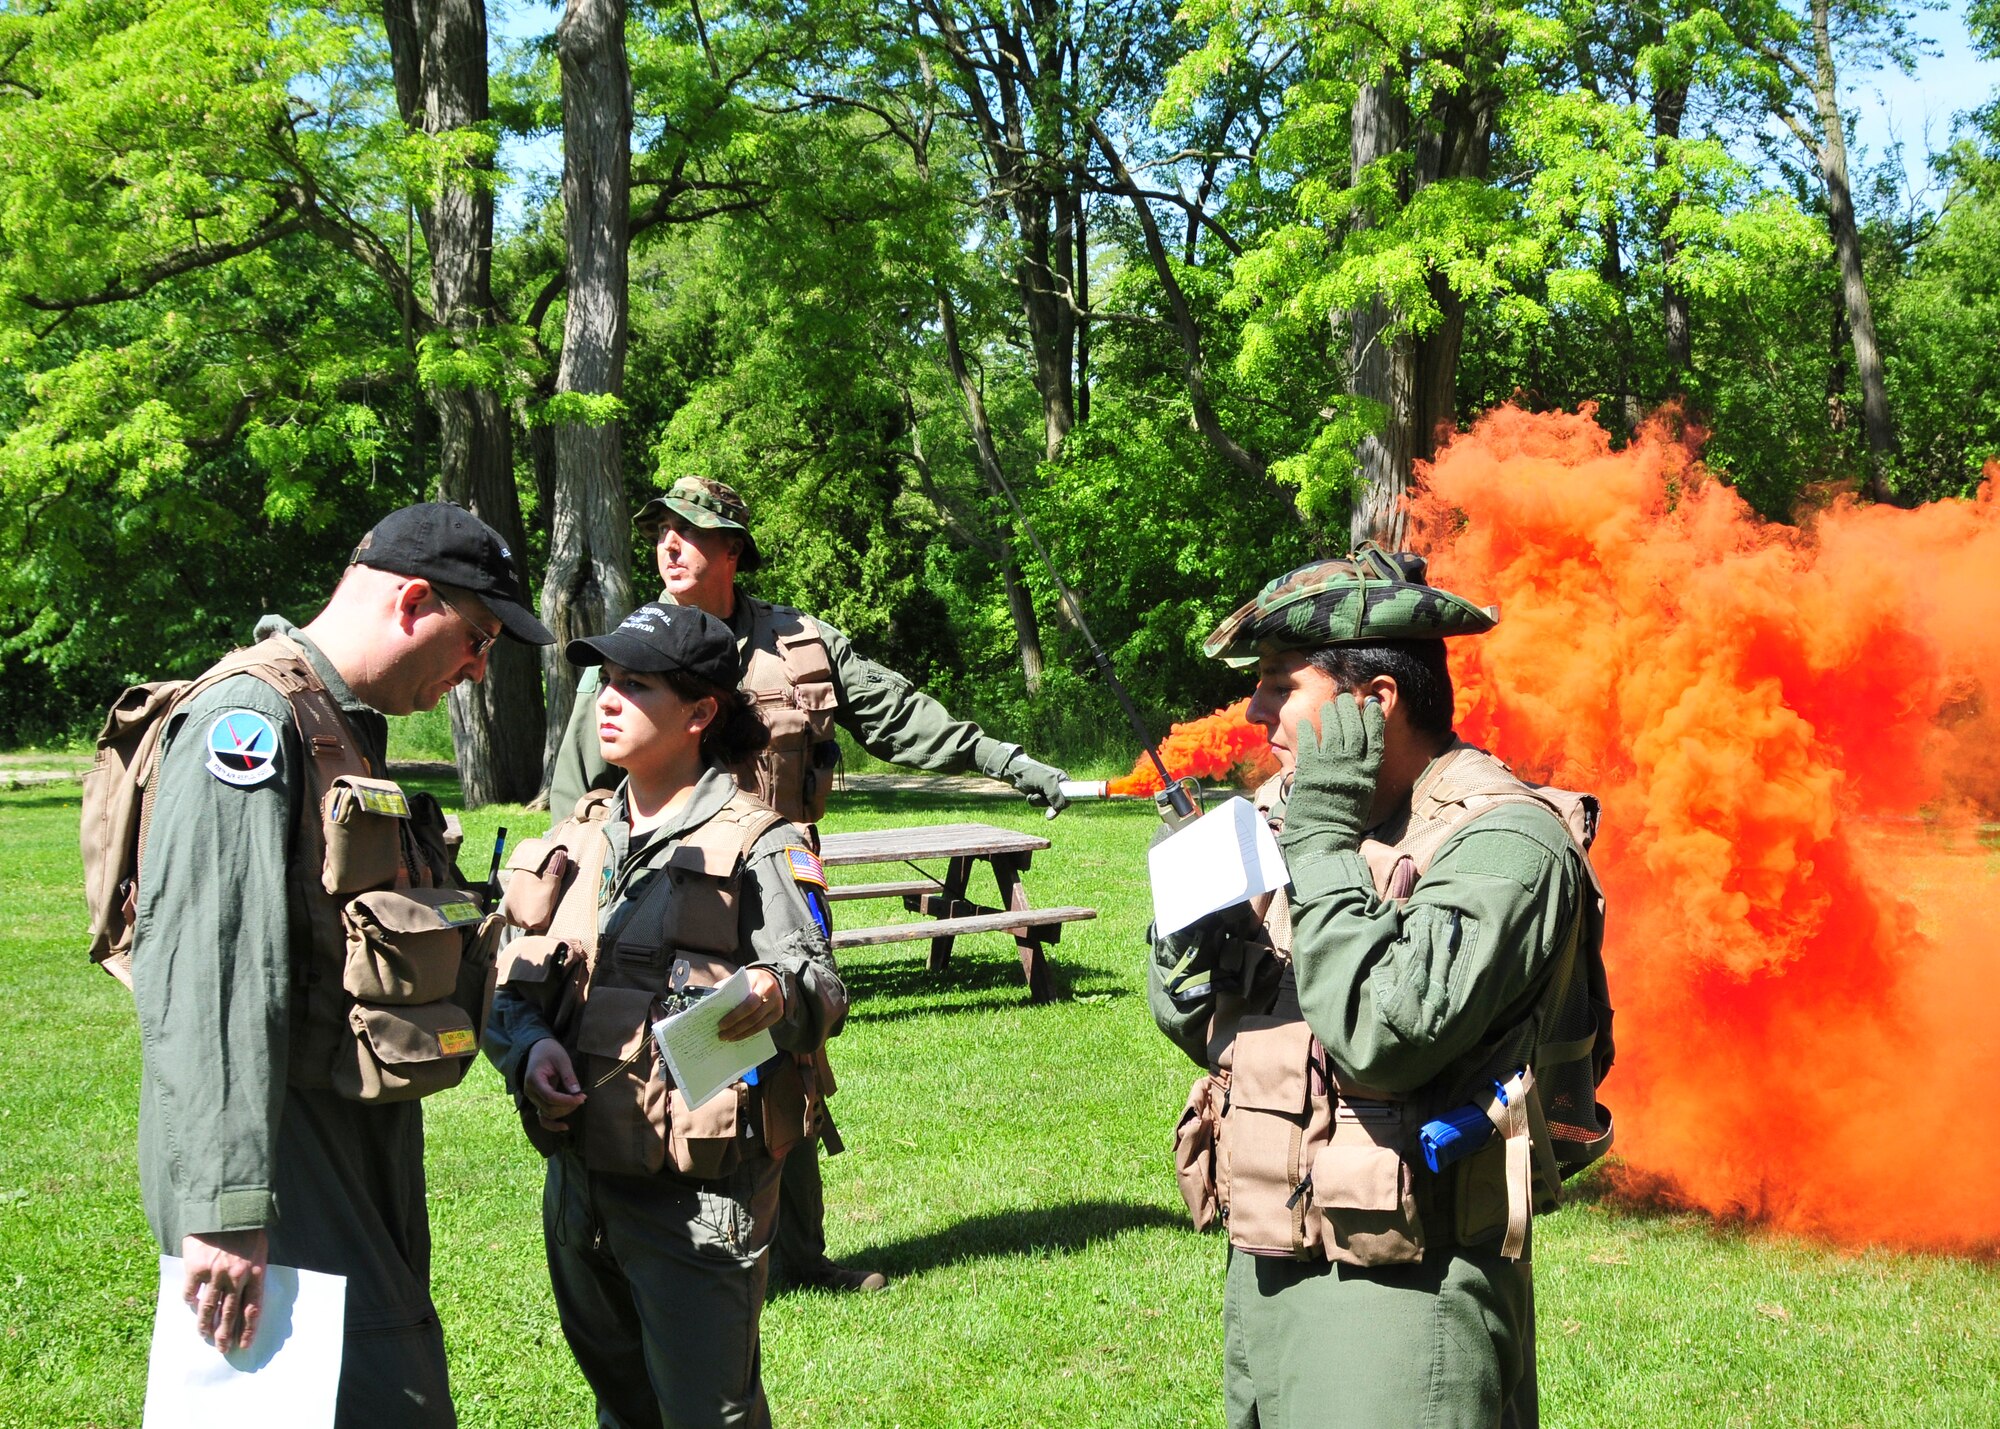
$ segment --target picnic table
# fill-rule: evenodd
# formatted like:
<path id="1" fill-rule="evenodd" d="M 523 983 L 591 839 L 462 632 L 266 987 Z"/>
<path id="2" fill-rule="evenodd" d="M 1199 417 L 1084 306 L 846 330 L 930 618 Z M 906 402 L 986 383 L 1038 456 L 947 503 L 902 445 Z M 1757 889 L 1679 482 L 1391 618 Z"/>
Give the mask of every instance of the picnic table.
<path id="1" fill-rule="evenodd" d="M 1022 882 L 1035 852 L 1051 847 L 1048 838 L 980 823 L 962 823 L 833 834 L 824 837 L 819 856 L 827 868 L 904 863 L 918 876 L 894 881 L 831 884 L 827 897 L 835 903 L 900 896 L 907 911 L 925 914 L 931 920 L 852 928 L 836 927 L 831 940 L 835 950 L 925 939 L 930 941 L 929 967 L 935 971 L 948 967 L 954 939 L 961 934 L 1013 932 L 1032 1003 L 1048 1000 L 1052 993 L 1042 945 L 1059 941 L 1062 924 L 1096 918 L 1096 909 L 1077 906 L 1034 908 Z M 968 901 L 966 897 L 975 864 L 990 866 L 1000 906 L 992 907 Z M 919 860 L 947 860 L 941 879 L 916 866 Z"/>

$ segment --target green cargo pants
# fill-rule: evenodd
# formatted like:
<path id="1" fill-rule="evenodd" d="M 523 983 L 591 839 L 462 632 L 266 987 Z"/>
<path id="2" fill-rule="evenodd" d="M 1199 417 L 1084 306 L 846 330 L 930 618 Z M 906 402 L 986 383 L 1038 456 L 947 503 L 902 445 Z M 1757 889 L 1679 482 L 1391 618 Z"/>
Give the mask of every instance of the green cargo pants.
<path id="1" fill-rule="evenodd" d="M 776 1284 L 811 1282 L 816 1269 L 828 1261 L 824 1224 L 824 1194 L 820 1163 L 820 1143 L 816 1137 L 795 1145 L 784 1158 L 777 1220 L 772 1253 L 772 1274 Z"/>
<path id="2" fill-rule="evenodd" d="M 562 1330 L 596 1399 L 599 1429 L 768 1429 L 770 1417 L 761 1380 L 759 1323 L 766 1285 L 765 1257 L 778 1197 L 778 1165 L 760 1154 L 727 1177 L 700 1183 L 667 1172 L 646 1178 L 592 1174 L 566 1150 L 549 1158 L 544 1200 L 545 1245 Z"/>
<path id="3" fill-rule="evenodd" d="M 1231 1249 L 1225 1289 L 1225 1404 L 1229 1429 L 1536 1429 L 1532 1281 L 1528 1263 L 1506 1261 L 1496 1251 L 1435 1250 L 1420 1264 L 1363 1270 L 1322 1261 L 1303 1262 L 1245 1254 Z"/>
<path id="4" fill-rule="evenodd" d="M 362 1105 L 327 1091 L 288 1088 L 273 1163 L 278 1220 L 269 1229 L 269 1261 L 343 1276 L 347 1278 L 345 1335 L 336 1405 L 335 1429 L 452 1429 L 456 1421 L 450 1394 L 443 1336 L 429 1293 L 430 1241 L 425 1192 L 421 1103 Z"/>

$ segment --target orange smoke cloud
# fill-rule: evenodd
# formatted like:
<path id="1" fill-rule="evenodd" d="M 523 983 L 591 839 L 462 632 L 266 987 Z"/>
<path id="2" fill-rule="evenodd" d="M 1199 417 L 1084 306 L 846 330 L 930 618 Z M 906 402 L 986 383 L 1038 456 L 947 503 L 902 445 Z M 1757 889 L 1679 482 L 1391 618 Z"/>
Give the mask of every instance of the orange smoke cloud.
<path id="1" fill-rule="evenodd" d="M 1233 780 L 1254 785 L 1276 772 L 1277 765 L 1262 727 L 1246 722 L 1247 698 L 1201 719 L 1173 725 L 1158 749 L 1174 780 L 1189 777 L 1206 780 Z M 1159 792 L 1163 785 L 1150 759 L 1142 753 L 1129 775 L 1109 782 L 1108 793 L 1143 796 Z"/>
<path id="2" fill-rule="evenodd" d="M 2000 871 L 1969 833 L 2000 802 L 2000 507 L 1991 477 L 1977 499 L 1904 510 L 1839 503 L 1800 529 L 1767 524 L 1699 465 L 1694 444 L 1654 424 L 1618 453 L 1590 416 L 1498 410 L 1450 445 L 1422 476 L 1411 519 L 1436 583 L 1503 612 L 1490 635 L 1451 642 L 1460 732 L 1531 778 L 1599 794 L 1606 813 L 1593 856 L 1610 902 L 1609 962 L 1619 1057 L 1604 1094 L 1617 1113 L 1618 1149 L 1635 1170 L 1669 1177 L 1693 1203 L 1848 1241 L 1970 1249 L 2000 1243 L 2000 1138 L 1988 1130 L 2000 1088 Z"/>

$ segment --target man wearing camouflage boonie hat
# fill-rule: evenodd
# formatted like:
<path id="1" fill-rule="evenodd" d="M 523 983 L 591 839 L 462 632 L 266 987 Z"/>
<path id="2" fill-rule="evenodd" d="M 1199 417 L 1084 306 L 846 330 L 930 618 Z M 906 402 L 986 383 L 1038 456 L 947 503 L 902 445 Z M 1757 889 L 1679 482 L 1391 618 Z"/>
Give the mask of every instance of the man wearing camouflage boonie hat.
<path id="1" fill-rule="evenodd" d="M 746 575 L 762 566 L 762 557 L 750 528 L 748 508 L 731 486 L 708 478 L 689 476 L 678 479 L 665 495 L 653 498 L 632 518 L 635 527 L 656 543 L 663 525 L 670 515 L 701 530 L 737 532 L 742 542 L 736 570 Z"/>
<path id="2" fill-rule="evenodd" d="M 1548 1153 L 1529 1124 L 1530 1058 L 1545 1001 L 1562 988 L 1591 888 L 1582 853 L 1556 812 L 1494 760 L 1456 739 L 1444 639 L 1488 631 L 1498 614 L 1426 583 L 1423 559 L 1364 546 L 1351 560 L 1314 562 L 1275 580 L 1218 626 L 1204 647 L 1212 657 L 1258 669 L 1247 717 L 1265 728 L 1282 769 L 1257 795 L 1285 854 L 1291 886 L 1153 940 L 1148 992 L 1158 1026 L 1210 1074 L 1197 1081 L 1177 1142 L 1183 1189 L 1198 1226 L 1222 1219 L 1231 1241 L 1225 1291 L 1225 1402 L 1230 1429 L 1308 1422 L 1322 1426 L 1532 1426 L 1536 1421 L 1532 1294 L 1526 1238 L 1529 1203 L 1553 1193 L 1529 1167 Z M 1497 1109 L 1483 1149 L 1436 1173 L 1419 1151 L 1418 1127 L 1467 1105 Z"/>
<path id="3" fill-rule="evenodd" d="M 1003 743 L 951 713 L 900 675 L 860 655 L 841 630 L 795 609 L 758 600 L 737 586 L 737 577 L 763 565 L 745 502 L 731 486 L 713 479 L 685 475 L 634 515 L 634 524 L 653 542 L 666 602 L 700 607 L 730 625 L 745 663 L 742 683 L 772 735 L 770 746 L 736 771 L 739 781 L 793 822 L 816 834 L 839 753 L 834 728 L 845 729 L 870 753 L 889 762 L 952 773 L 970 767 L 1013 784 L 1033 805 L 1063 808 L 1063 771 L 1027 757 L 1019 744 Z M 776 1271 L 787 1282 L 839 1290 L 884 1288 L 884 1274 L 842 1266 L 826 1256 L 817 1143 L 798 1146 L 786 1157 L 776 1237 Z M 554 766 L 550 807 L 560 820 L 588 790 L 615 786 L 618 774 L 604 763 L 595 733 L 595 669 L 585 674 Z"/>

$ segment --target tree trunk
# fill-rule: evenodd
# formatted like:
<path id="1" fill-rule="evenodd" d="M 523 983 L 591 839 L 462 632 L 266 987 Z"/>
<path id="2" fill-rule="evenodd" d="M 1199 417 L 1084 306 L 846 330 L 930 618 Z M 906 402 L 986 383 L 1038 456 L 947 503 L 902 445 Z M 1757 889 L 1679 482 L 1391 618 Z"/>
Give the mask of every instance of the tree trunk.
<path id="1" fill-rule="evenodd" d="M 1826 383 L 1826 404 L 1829 429 L 1836 434 L 1845 433 L 1849 424 L 1846 397 L 1847 359 L 1852 349 L 1844 304 L 1836 301 L 1831 312 L 1828 373 Z"/>
<path id="2" fill-rule="evenodd" d="M 1044 660 L 1040 642 L 1038 622 L 1031 595 L 1021 574 L 1018 562 L 1010 552 L 1000 564 L 1000 572 L 1011 618 L 1021 636 L 1019 646 L 1025 689 L 1030 696 L 1039 692 L 1044 674 Z"/>
<path id="3" fill-rule="evenodd" d="M 1413 341 L 1395 327 L 1394 314 L 1378 299 L 1349 313 L 1348 385 L 1350 394 L 1380 406 L 1382 427 L 1362 440 L 1356 452 L 1357 488 L 1350 512 L 1350 540 L 1353 546 L 1370 539 L 1399 550 L 1404 533 L 1404 508 L 1416 438 L 1417 377 Z M 1408 116 L 1401 94 L 1391 80 L 1385 78 L 1359 88 L 1352 116 L 1350 135 L 1350 181 L 1358 183 L 1367 166 L 1402 150 L 1407 142 Z M 1362 215 L 1355 226 L 1368 227 L 1371 220 Z"/>
<path id="4" fill-rule="evenodd" d="M 1054 256 L 1066 235 L 1052 235 L 1049 220 L 1054 195 L 1037 184 L 1029 173 L 1018 170 L 1013 179 L 1024 186 L 1013 202 L 1022 256 L 1016 263 L 1016 278 L 1035 365 L 1034 382 L 1044 408 L 1046 457 L 1054 461 L 1074 421 L 1070 360 L 1064 330 L 1073 325 L 1065 305 L 1057 301 Z"/>
<path id="5" fill-rule="evenodd" d="M 965 361 L 959 335 L 956 312 L 947 294 L 940 289 L 936 297 L 948 366 L 964 400 L 980 468 L 994 494 L 1005 499 L 1010 509 L 1014 506 L 998 455 L 982 394 Z M 1031 600 L 1020 577 L 1010 538 L 1004 542 L 1009 552 L 1000 564 L 1010 611 L 1015 627 L 1026 692 L 1032 696 L 1040 691 L 1044 666 L 1038 620 Z"/>
<path id="6" fill-rule="evenodd" d="M 1373 303 L 1350 314 L 1350 392 L 1381 404 L 1386 414 L 1383 431 L 1364 440 L 1357 452 L 1358 491 L 1351 512 L 1350 535 L 1355 544 L 1367 538 L 1398 549 L 1406 536 L 1405 501 L 1414 461 L 1434 455 L 1440 434 L 1456 428 L 1455 384 L 1467 311 L 1443 274 L 1433 272 L 1428 283 L 1442 320 L 1420 336 L 1389 336 L 1398 316 Z M 1415 124 L 1407 107 L 1404 74 L 1387 73 L 1358 89 L 1350 129 L 1351 182 L 1358 181 L 1365 166 L 1398 152 L 1408 152 L 1412 160 L 1401 200 L 1406 203 L 1431 183 L 1458 177 L 1488 178 L 1494 93 L 1470 82 L 1458 93 L 1435 92 L 1428 109 Z M 1504 42 L 1484 32 L 1472 42 L 1493 47 Z M 1474 68 L 1468 54 L 1454 57 L 1467 72 Z"/>
<path id="7" fill-rule="evenodd" d="M 1675 280 L 1682 244 L 1670 230 L 1671 221 L 1681 198 L 1677 192 L 1662 207 L 1659 236 L 1663 273 L 1663 321 L 1666 355 L 1673 395 L 1683 395 L 1691 372 L 1691 317 L 1688 292 Z M 1668 166 L 1671 145 L 1679 139 L 1688 93 L 1688 83 L 1678 80 L 1662 85 L 1654 99 L 1655 169 Z"/>
<path id="8" fill-rule="evenodd" d="M 483 0 L 384 0 L 383 10 L 398 100 L 405 123 L 435 137 L 479 124 L 488 113 L 487 31 Z M 458 686 L 450 695 L 451 721 L 466 806 L 532 799 L 541 785 L 543 710 L 538 655 L 515 642 L 504 640 L 495 645 L 482 686 Z M 435 388 L 440 496 L 466 506 L 497 531 L 510 549 L 526 590 L 523 527 L 513 473 L 510 419 L 498 390 L 475 387 Z M 490 288 L 492 210 L 490 161 L 476 160 L 442 177 L 431 206 L 420 214 L 430 251 L 433 304 L 438 325 L 454 343 L 465 344 L 495 320 Z"/>
<path id="9" fill-rule="evenodd" d="M 1848 177 L 1843 125 L 1836 92 L 1836 73 L 1829 30 L 1829 0 L 1812 0 L 1812 28 L 1816 62 L 1813 87 L 1819 128 L 1817 154 L 1827 194 L 1828 220 L 1840 270 L 1842 293 L 1857 377 L 1861 385 L 1863 423 L 1870 456 L 1867 495 L 1878 501 L 1889 500 L 1888 465 L 1896 445 L 1886 392 L 1886 381 L 1863 271 L 1860 244 Z"/>
<path id="10" fill-rule="evenodd" d="M 627 338 L 630 158 L 632 95 L 625 43 L 625 0 L 569 0 L 556 34 L 562 81 L 564 152 L 563 191 L 567 273 L 564 337 L 556 381 L 556 393 L 594 396 L 622 394 Z M 601 633 L 631 609 L 630 524 L 622 478 L 621 421 L 559 421 L 553 429 L 555 467 L 548 567 L 542 592 L 541 614 L 558 639 L 544 654 L 548 698 L 543 761 L 551 769 L 575 695 L 576 677 L 562 653 L 569 639 Z"/>
<path id="11" fill-rule="evenodd" d="M 1639 425 L 1640 409 L 1632 377 L 1632 359 L 1633 336 L 1627 297 L 1621 235 L 1616 213 L 1606 212 L 1601 225 L 1603 249 L 1599 275 L 1616 298 L 1617 312 L 1614 335 L 1617 349 L 1613 356 L 1615 392 L 1615 419 L 1621 438 L 1628 441 Z"/>
<path id="12" fill-rule="evenodd" d="M 1088 313 L 1090 303 L 1088 213 L 1082 188 L 1084 171 L 1080 160 L 1074 171 L 1074 187 L 1069 196 L 1073 212 L 1072 228 L 1075 257 L 1074 261 L 1076 301 L 1079 308 Z M 1076 324 L 1076 347 L 1074 388 L 1076 417 L 1079 423 L 1088 423 L 1090 388 L 1090 330 L 1087 321 Z"/>

